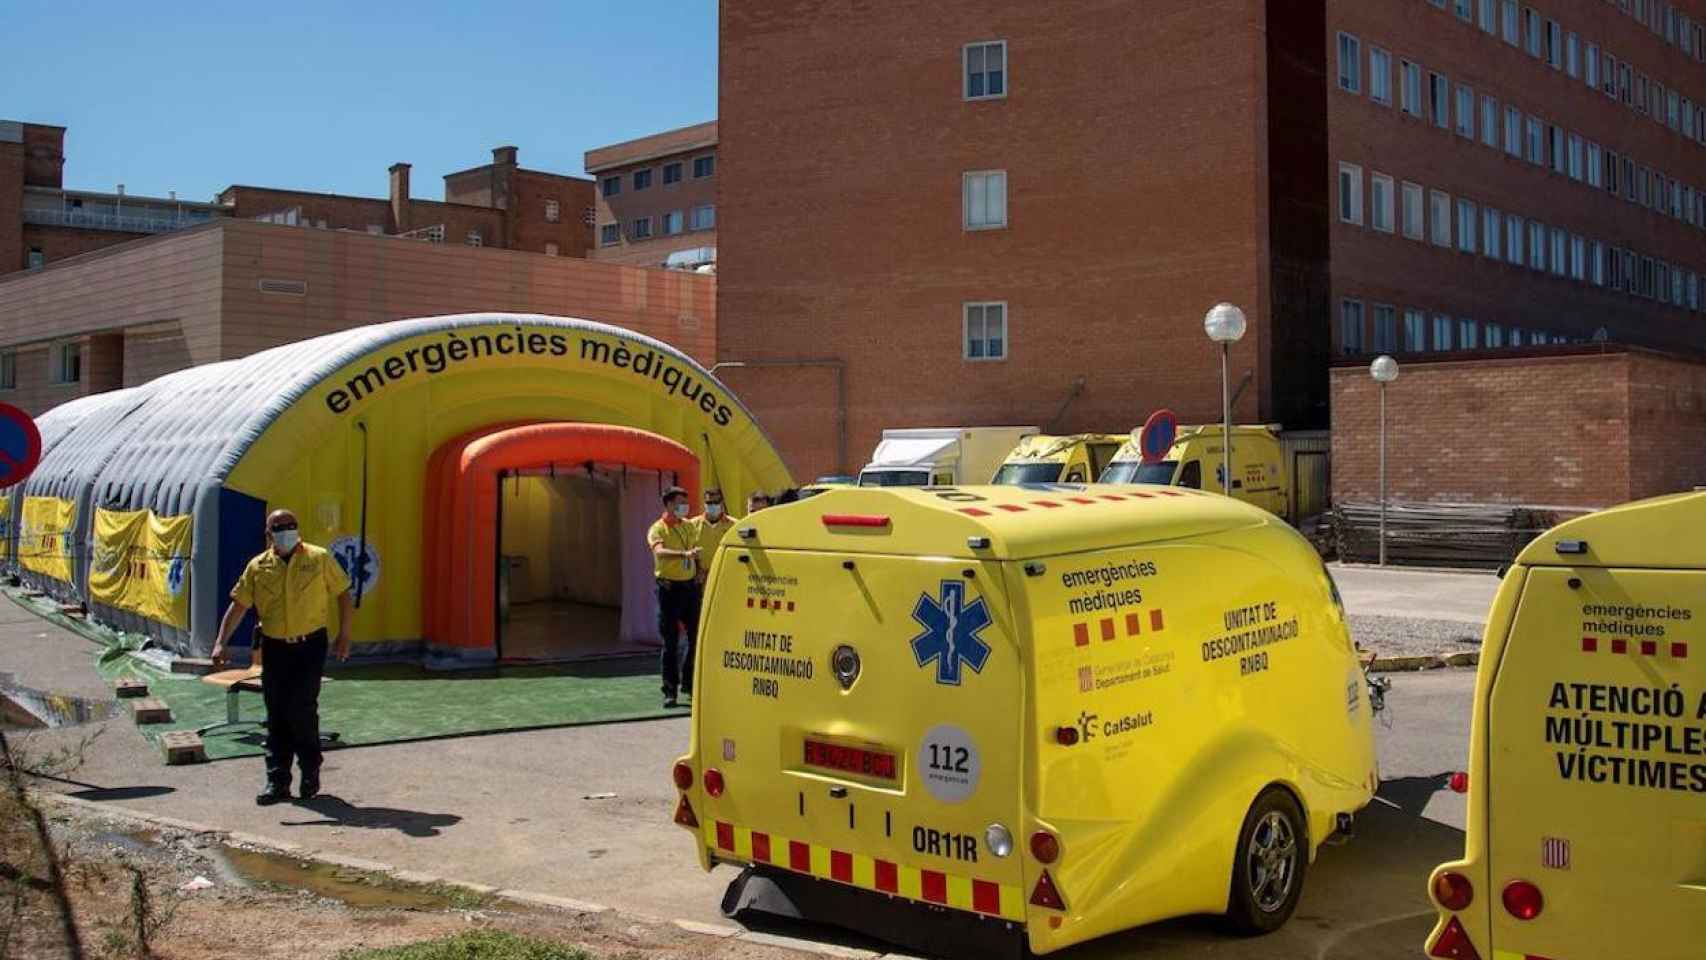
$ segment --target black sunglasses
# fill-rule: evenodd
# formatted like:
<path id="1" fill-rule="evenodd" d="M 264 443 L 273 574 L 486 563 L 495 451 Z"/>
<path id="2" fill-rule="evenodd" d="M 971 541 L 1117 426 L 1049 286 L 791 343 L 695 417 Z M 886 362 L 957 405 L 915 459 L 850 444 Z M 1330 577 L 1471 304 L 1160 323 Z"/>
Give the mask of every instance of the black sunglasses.
<path id="1" fill-rule="evenodd" d="M 269 530 L 273 532 L 279 532 L 298 529 L 298 524 L 294 522 L 284 522 L 275 524 L 269 526 Z"/>

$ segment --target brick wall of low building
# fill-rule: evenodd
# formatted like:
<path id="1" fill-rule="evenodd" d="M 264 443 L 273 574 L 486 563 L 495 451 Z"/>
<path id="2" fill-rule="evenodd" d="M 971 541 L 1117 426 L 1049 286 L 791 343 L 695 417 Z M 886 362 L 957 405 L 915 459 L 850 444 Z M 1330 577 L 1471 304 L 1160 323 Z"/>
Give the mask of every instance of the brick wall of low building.
<path id="1" fill-rule="evenodd" d="M 26 253 L 33 249 L 40 249 L 47 264 L 140 239 L 148 234 L 58 226 L 24 224 L 22 230 L 22 245 Z"/>
<path id="2" fill-rule="evenodd" d="M 1600 507 L 1706 484 L 1706 362 L 1619 348 L 1570 347 L 1526 355 L 1509 351 L 1482 359 L 1428 359 L 1403 363 L 1398 380 L 1388 387 L 1388 491 L 1393 500 L 1529 504 Z M 1332 371 L 1332 486 L 1334 501 L 1378 499 L 1379 393 L 1365 366 L 1336 366 Z"/>

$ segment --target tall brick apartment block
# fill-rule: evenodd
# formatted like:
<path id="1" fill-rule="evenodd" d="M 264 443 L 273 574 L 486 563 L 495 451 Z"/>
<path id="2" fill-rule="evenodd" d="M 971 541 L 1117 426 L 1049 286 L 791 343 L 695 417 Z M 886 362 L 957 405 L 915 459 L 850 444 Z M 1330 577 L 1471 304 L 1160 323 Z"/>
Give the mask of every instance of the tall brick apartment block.
<path id="1" fill-rule="evenodd" d="M 1251 330 L 1231 354 L 1237 418 L 1306 428 L 1329 425 L 1328 364 L 1336 356 L 1390 352 L 1473 356 L 1539 341 L 1603 339 L 1670 349 L 1701 346 L 1698 276 L 1706 267 L 1705 3 L 1420 0 L 978 3 L 956 0 L 893 5 L 724 0 L 720 38 L 720 214 L 718 356 L 732 385 L 755 408 L 801 475 L 860 465 L 837 460 L 833 425 L 845 414 L 852 461 L 860 460 L 886 425 L 1037 423 L 1055 431 L 1126 430 L 1163 405 L 1190 421 L 1219 418 L 1220 368 L 1200 325 L 1205 309 L 1223 299 L 1246 309 Z"/>
<path id="2" fill-rule="evenodd" d="M 585 154 L 585 169 L 599 183 L 596 212 L 597 238 L 592 258 L 637 265 L 691 268 L 715 262 L 716 248 L 718 123 L 712 121 L 591 150 Z"/>

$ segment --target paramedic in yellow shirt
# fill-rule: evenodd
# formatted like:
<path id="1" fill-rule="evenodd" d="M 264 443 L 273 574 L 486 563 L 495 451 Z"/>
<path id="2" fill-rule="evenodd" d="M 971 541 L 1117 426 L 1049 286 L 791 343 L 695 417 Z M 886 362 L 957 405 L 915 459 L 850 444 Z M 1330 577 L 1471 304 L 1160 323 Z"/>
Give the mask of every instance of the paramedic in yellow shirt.
<path id="1" fill-rule="evenodd" d="M 297 518 L 289 509 L 271 512 L 266 521 L 267 549 L 250 561 L 231 592 L 231 602 L 222 618 L 212 656 L 217 665 L 225 660 L 225 645 L 249 609 L 256 610 L 258 621 L 253 644 L 253 665 L 265 667 L 261 676 L 267 715 L 266 761 L 267 787 L 255 798 L 258 805 L 269 805 L 289 799 L 293 758 L 301 770 L 299 798 L 309 800 L 319 793 L 322 758 L 318 725 L 317 702 L 328 649 L 328 630 L 333 602 L 338 610 L 337 633 L 330 650 L 341 660 L 348 659 L 353 608 L 348 577 L 336 559 L 321 547 L 301 541 Z"/>
<path id="2" fill-rule="evenodd" d="M 689 503 L 687 491 L 673 485 L 664 491 L 662 516 L 648 529 L 647 542 L 653 554 L 660 636 L 663 644 L 660 667 L 664 708 L 678 707 L 677 695 L 681 685 L 681 662 L 679 636 L 681 629 L 697 619 L 698 527 L 688 519 Z"/>

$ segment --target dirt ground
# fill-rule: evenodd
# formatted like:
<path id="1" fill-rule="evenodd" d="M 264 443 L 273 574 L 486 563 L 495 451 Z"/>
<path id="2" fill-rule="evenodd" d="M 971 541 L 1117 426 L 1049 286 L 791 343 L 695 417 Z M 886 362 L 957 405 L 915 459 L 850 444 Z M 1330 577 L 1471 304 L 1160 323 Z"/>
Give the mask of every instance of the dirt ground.
<path id="1" fill-rule="evenodd" d="M 720 960 L 783 960 L 805 956 L 792 950 L 690 933 L 668 923 L 638 921 L 609 912 L 595 915 L 521 908 L 458 888 L 413 886 L 350 871 L 312 873 L 292 858 L 223 846 L 218 837 L 169 831 L 139 831 L 128 821 L 109 821 L 49 807 L 45 814 L 60 861 L 85 960 L 128 960 L 137 956 L 137 916 L 142 914 L 151 957 L 161 960 L 264 960 L 331 960 L 350 950 L 394 946 L 477 928 L 497 928 L 580 947 L 601 960 L 665 960 L 669 958 L 716 958 Z M 12 805 L 0 817 L 0 960 L 72 960 L 42 853 L 27 815 Z M 272 864 L 271 875 L 314 877 L 330 894 L 252 877 L 258 864 Z M 139 882 L 146 906 L 137 910 Z"/>

